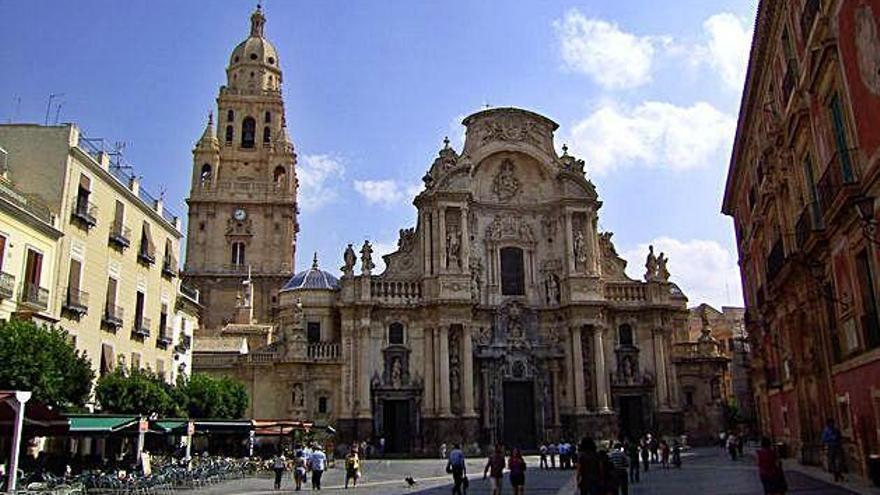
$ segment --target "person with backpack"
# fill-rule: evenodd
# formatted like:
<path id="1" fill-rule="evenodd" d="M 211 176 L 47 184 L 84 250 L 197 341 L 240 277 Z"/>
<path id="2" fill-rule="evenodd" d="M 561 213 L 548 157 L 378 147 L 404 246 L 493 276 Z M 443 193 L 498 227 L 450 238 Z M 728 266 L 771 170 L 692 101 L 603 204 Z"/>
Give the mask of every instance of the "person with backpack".
<path id="1" fill-rule="evenodd" d="M 353 446 L 350 451 L 346 456 L 345 461 L 345 489 L 347 489 L 349 485 L 350 480 L 355 488 L 357 485 L 357 481 L 360 476 L 360 460 L 358 454 L 357 448 Z"/>
<path id="2" fill-rule="evenodd" d="M 466 466 L 465 457 L 459 445 L 456 442 L 449 454 L 447 463 L 446 472 L 452 475 L 453 479 L 452 495 L 464 495 L 467 489 Z"/>

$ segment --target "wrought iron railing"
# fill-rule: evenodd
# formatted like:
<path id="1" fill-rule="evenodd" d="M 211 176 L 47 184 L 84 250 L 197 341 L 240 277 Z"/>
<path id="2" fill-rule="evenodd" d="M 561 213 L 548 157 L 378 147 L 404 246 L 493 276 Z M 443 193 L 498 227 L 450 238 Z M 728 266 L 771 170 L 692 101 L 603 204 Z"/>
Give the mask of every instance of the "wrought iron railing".
<path id="1" fill-rule="evenodd" d="M 86 200 L 77 197 L 72 206 L 72 217 L 76 220 L 80 221 L 91 227 L 97 225 L 97 221 L 98 207 L 94 204 Z"/>
<path id="2" fill-rule="evenodd" d="M 178 273 L 178 265 L 177 260 L 172 257 L 167 256 L 163 258 L 162 274 L 171 277 L 176 277 Z"/>
<path id="3" fill-rule="evenodd" d="M 11 299 L 14 295 L 14 291 L 15 277 L 8 273 L 4 272 L 0 272 L 0 298 L 5 299 Z"/>
<path id="4" fill-rule="evenodd" d="M 41 310 L 45 310 L 48 308 L 49 294 L 49 290 L 32 283 L 25 283 L 22 287 L 22 291 L 20 297 L 21 302 L 28 304 Z"/>
<path id="5" fill-rule="evenodd" d="M 115 244 L 123 248 L 126 248 L 130 246 L 131 234 L 131 229 L 123 224 L 118 222 L 114 221 L 111 227 L 109 238 L 110 242 Z"/>
<path id="6" fill-rule="evenodd" d="M 806 244 L 809 237 L 813 232 L 823 230 L 824 224 L 819 204 L 817 201 L 806 204 L 799 217 L 795 229 L 795 235 L 797 246 L 802 249 Z"/>
<path id="7" fill-rule="evenodd" d="M 850 186 L 858 184 L 858 177 L 856 167 L 856 159 L 858 155 L 858 149 L 847 149 L 836 151 L 829 162 L 823 175 L 817 184 L 819 204 L 823 214 L 829 214 L 835 202 L 846 189 Z"/>
<path id="8" fill-rule="evenodd" d="M 157 345 L 162 345 L 164 346 L 170 344 L 173 340 L 173 335 L 174 331 L 172 327 L 165 326 L 167 327 L 161 328 L 159 334 L 157 337 Z"/>
<path id="9" fill-rule="evenodd" d="M 141 316 L 140 318 L 136 318 L 135 320 L 133 332 L 135 335 L 143 337 L 149 337 L 151 333 L 151 321 L 149 318 Z"/>
<path id="10" fill-rule="evenodd" d="M 68 287 L 63 307 L 66 310 L 81 314 L 85 314 L 88 310 L 88 303 L 89 295 L 87 292 L 74 287 Z"/>
<path id="11" fill-rule="evenodd" d="M 122 326 L 124 318 L 124 308 L 114 304 L 106 303 L 104 313 L 101 321 L 106 324 L 106 325 L 115 329 Z"/>
<path id="12" fill-rule="evenodd" d="M 156 260 L 155 249 L 153 245 L 142 242 L 138 251 L 138 260 L 143 263 L 151 265 L 155 263 Z"/>

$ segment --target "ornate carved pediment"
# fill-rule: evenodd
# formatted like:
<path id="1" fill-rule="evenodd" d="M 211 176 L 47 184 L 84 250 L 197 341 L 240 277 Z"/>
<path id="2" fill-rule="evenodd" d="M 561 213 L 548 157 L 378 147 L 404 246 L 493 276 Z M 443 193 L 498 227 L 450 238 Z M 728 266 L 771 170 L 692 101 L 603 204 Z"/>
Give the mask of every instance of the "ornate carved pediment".
<path id="1" fill-rule="evenodd" d="M 530 244 L 535 242 L 535 236 L 531 227 L 522 217 L 508 216 L 496 216 L 491 224 L 487 227 L 485 236 L 487 240 L 495 242 L 506 241 L 516 241 Z"/>
<path id="2" fill-rule="evenodd" d="M 516 175 L 516 171 L 514 163 L 509 159 L 505 159 L 501 164 L 498 172 L 493 179 L 492 190 L 498 200 L 504 202 L 509 201 L 515 197 L 519 192 L 522 185 Z"/>

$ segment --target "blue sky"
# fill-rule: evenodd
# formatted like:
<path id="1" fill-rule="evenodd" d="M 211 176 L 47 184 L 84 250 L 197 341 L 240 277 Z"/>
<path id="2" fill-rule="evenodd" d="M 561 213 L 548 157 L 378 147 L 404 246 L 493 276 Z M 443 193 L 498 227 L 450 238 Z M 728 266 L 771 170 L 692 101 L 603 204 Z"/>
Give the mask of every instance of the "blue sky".
<path id="1" fill-rule="evenodd" d="M 447 135 L 460 150 L 463 117 L 483 106 L 515 106 L 534 110 L 558 121 L 557 148 L 564 142 L 583 159 L 605 205 L 600 212 L 601 228 L 615 232 L 616 249 L 630 261 L 630 276 L 640 276 L 648 242 L 669 253 L 672 276 L 691 298 L 691 303 L 742 304 L 731 222 L 719 212 L 755 10 L 754 0 L 671 0 L 490 2 L 385 0 L 372 2 L 264 0 L 267 36 L 280 52 L 288 126 L 299 156 L 302 208 L 297 267 L 305 268 L 316 250 L 325 268 L 336 270 L 346 243 L 370 238 L 382 252 L 395 246 L 398 229 L 414 224 L 412 195 Z M 59 122 L 76 121 L 87 135 L 127 143 L 125 154 L 151 190 L 165 189 L 168 205 L 183 215 L 189 186 L 192 145 L 200 136 L 221 84 L 230 52 L 247 34 L 254 1 L 137 1 L 16 2 L 0 0 L 5 25 L 0 34 L 0 120 L 44 122 L 48 94 L 62 92 Z"/>

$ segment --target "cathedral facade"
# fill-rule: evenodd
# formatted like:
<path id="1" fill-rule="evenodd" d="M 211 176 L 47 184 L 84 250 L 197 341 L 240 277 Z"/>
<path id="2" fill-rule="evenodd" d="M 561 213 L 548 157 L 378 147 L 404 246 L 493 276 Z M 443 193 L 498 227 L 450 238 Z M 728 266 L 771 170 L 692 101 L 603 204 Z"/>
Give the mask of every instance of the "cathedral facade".
<path id="1" fill-rule="evenodd" d="M 335 426 L 341 442 L 385 439 L 387 452 L 433 452 L 441 442 L 494 443 L 532 447 L 543 441 L 591 435 L 606 438 L 655 431 L 669 434 L 686 432 L 684 408 L 701 406 L 682 402 L 677 366 L 698 361 L 700 349 L 680 346 L 676 336 L 687 336 L 687 299 L 670 279 L 665 256 L 647 252 L 645 279 L 633 280 L 625 272 L 626 262 L 616 253 L 611 233 L 598 231 L 598 217 L 602 204 L 579 159 L 557 151 L 553 140 L 557 124 L 544 116 L 517 108 L 492 108 L 466 117 L 464 149 L 456 151 L 446 142 L 423 177 L 424 188 L 412 201 L 418 212 L 416 226 L 400 229 L 397 251 L 384 256 L 385 270 L 378 274 L 370 241 L 341 247 L 341 277 L 320 268 L 316 256 L 310 268 L 291 276 L 282 269 L 292 256 L 296 232 L 294 154 L 282 126 L 271 132 L 270 151 L 241 151 L 235 133 L 227 155 L 208 130 L 195 149 L 195 171 L 205 163 L 219 163 L 210 179 L 223 181 L 249 173 L 263 182 L 276 164 L 284 168 L 283 201 L 260 195 L 244 200 L 220 195 L 190 203 L 190 234 L 187 265 L 191 278 L 216 289 L 204 302 L 211 335 L 195 341 L 195 371 L 235 377 L 247 384 L 251 398 L 250 415 L 260 419 L 307 419 Z M 210 252 L 236 257 L 234 243 L 242 237 L 249 252 L 265 253 L 258 272 L 206 273 Z M 232 78 L 218 100 L 221 117 L 228 106 L 247 119 L 263 113 L 263 101 L 280 111 L 280 96 L 261 94 L 250 101 L 247 87 L 238 89 L 234 101 L 224 99 L 236 82 Z M 235 57 L 265 56 L 267 43 L 246 41 L 236 50 L 227 73 L 243 77 Z M 276 244 L 271 226 L 274 214 L 287 221 Z M 238 218 L 238 208 L 259 212 L 253 226 Z M 194 171 L 193 199 L 201 193 L 205 176 Z M 209 233 L 200 234 L 202 217 L 214 222 Z M 707 393 L 705 406 L 718 410 L 718 402 Z M 271 272 L 260 286 L 254 273 L 263 274 Z M 206 141 L 209 155 L 215 162 L 202 159 Z M 262 39 L 262 24 L 250 34 Z M 280 73 L 264 68 L 270 74 L 280 83 Z M 261 298 L 270 301 L 267 312 Z"/>

